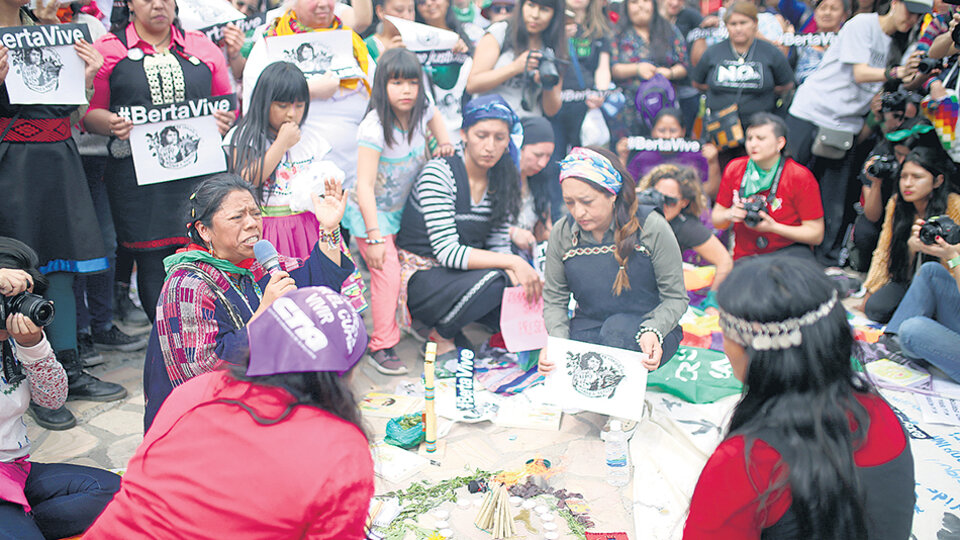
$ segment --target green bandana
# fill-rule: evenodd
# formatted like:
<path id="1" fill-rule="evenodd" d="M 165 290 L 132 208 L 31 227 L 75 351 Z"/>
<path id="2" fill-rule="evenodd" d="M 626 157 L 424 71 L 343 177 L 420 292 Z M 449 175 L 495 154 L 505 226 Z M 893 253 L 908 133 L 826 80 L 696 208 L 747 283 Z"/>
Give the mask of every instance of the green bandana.
<path id="1" fill-rule="evenodd" d="M 170 268 L 178 264 L 183 263 L 202 262 L 208 264 L 221 271 L 242 276 L 248 276 L 256 282 L 251 271 L 247 269 L 241 268 L 226 260 L 217 258 L 206 251 L 196 249 L 173 254 L 163 259 L 165 272 L 169 273 Z"/>
<path id="2" fill-rule="evenodd" d="M 471 0 L 465 8 L 461 8 L 451 3 L 451 7 L 454 11 L 456 17 L 460 23 L 464 23 L 473 22 L 476 17 L 476 7 L 473 1 Z"/>
<path id="3" fill-rule="evenodd" d="M 894 142 L 899 142 L 911 136 L 919 134 L 924 134 L 935 129 L 932 125 L 920 123 L 908 129 L 903 129 L 891 132 L 885 135 L 888 140 Z"/>
<path id="4" fill-rule="evenodd" d="M 771 188 L 777 168 L 778 169 L 780 162 L 783 158 L 781 157 L 773 168 L 767 170 L 761 169 L 751 158 L 748 162 L 742 181 L 742 196 L 747 197 Z"/>

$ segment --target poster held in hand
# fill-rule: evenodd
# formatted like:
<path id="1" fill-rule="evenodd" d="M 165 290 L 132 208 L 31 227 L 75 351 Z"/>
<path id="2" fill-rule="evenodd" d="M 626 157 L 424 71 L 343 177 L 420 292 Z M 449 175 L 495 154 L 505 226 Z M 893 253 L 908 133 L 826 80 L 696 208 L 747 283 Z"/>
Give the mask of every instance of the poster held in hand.
<path id="1" fill-rule="evenodd" d="M 244 19 L 245 15 L 230 4 L 221 0 L 177 0 L 178 17 L 184 30 L 197 30 L 214 25 Z"/>
<path id="2" fill-rule="evenodd" d="M 575 341 L 561 338 L 549 337 L 547 349 L 548 358 L 555 368 L 546 378 L 546 389 L 548 394 L 555 397 L 555 402 L 565 408 L 581 409 L 622 418 L 641 420 L 643 415 L 643 405 L 648 373 L 642 362 L 646 357 L 643 353 Z"/>
<path id="3" fill-rule="evenodd" d="M 285 61 L 297 65 L 308 79 L 313 76 L 333 72 L 340 80 L 351 79 L 359 79 L 365 77 L 353 54 L 352 30 L 331 30 L 323 32 L 312 32 L 266 38 L 267 53 L 270 62 Z"/>
<path id="4" fill-rule="evenodd" d="M 121 107 L 117 114 L 132 121 L 134 125 L 129 138 L 138 184 L 145 185 L 182 179 L 226 171 L 226 162 L 222 146 L 222 139 L 213 113 L 217 110 L 227 111 L 235 108 L 235 96 L 231 95 L 205 98 L 168 105 Z"/>
<path id="5" fill-rule="evenodd" d="M 528 302 L 522 286 L 505 287 L 502 300 L 500 327 L 506 347 L 509 352 L 516 352 L 542 349 L 547 343 L 547 335 L 543 313 L 543 297 L 538 298 L 535 302 Z"/>
<path id="6" fill-rule="evenodd" d="M 37 26 L 0 28 L 0 43 L 8 49 L 9 72 L 4 80 L 11 104 L 81 105 L 87 103 L 85 91 L 85 64 L 73 46 L 79 40 L 92 41 L 87 26 L 82 24 L 62 24 Z"/>
<path id="7" fill-rule="evenodd" d="M 406 48 L 414 52 L 429 51 L 446 51 L 452 49 L 460 39 L 459 35 L 455 32 L 438 28 L 432 26 L 387 15 L 383 18 L 388 24 L 393 26 L 400 35 Z"/>

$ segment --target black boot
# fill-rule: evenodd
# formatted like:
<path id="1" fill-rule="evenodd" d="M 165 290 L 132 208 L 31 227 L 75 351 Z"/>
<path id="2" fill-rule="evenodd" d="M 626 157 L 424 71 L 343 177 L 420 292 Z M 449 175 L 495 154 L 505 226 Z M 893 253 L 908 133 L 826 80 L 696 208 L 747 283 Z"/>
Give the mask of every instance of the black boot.
<path id="1" fill-rule="evenodd" d="M 31 402 L 27 411 L 40 427 L 53 431 L 66 430 L 76 426 L 76 420 L 72 413 L 64 406 L 57 409 L 50 409 L 43 407 Z"/>
<path id="2" fill-rule="evenodd" d="M 83 371 L 83 366 L 76 349 L 70 349 L 56 352 L 57 359 L 63 366 L 68 376 L 68 400 L 74 400 L 78 399 L 107 402 L 122 399 L 127 396 L 127 391 L 120 385 L 102 381 Z"/>
<path id="3" fill-rule="evenodd" d="M 130 290 L 129 285 L 118 282 L 115 283 L 114 300 L 114 319 L 122 322 L 127 325 L 135 327 L 150 327 L 150 322 L 144 310 L 136 306 L 130 298 Z"/>

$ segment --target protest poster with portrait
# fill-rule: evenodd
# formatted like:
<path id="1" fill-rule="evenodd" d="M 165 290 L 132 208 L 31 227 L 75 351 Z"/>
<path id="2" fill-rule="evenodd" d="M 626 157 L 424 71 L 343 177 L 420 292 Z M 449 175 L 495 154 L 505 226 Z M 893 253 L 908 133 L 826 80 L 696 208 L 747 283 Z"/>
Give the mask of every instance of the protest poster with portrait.
<path id="1" fill-rule="evenodd" d="M 5 82 L 11 104 L 81 105 L 87 103 L 85 92 L 85 63 L 76 52 L 74 45 L 80 39 L 92 42 L 87 26 L 82 24 L 62 24 L 37 26 L 0 28 L 0 43 L 8 49 L 9 70 Z"/>
<path id="2" fill-rule="evenodd" d="M 246 17 L 243 13 L 233 7 L 230 2 L 219 0 L 177 0 L 178 17 L 185 31 L 198 30 L 214 25 L 240 20 Z"/>
<path id="3" fill-rule="evenodd" d="M 406 48 L 414 52 L 433 51 L 444 51 L 452 49 L 460 39 L 459 35 L 455 32 L 420 23 L 391 16 L 384 16 L 385 23 L 393 26 L 400 35 Z"/>
<path id="4" fill-rule="evenodd" d="M 546 378 L 546 393 L 552 397 L 555 403 L 562 403 L 564 407 L 589 411 L 638 421 L 642 419 L 643 408 L 637 405 L 642 404 L 646 388 L 648 373 L 642 362 L 646 357 L 643 353 L 559 338 L 549 337 L 547 341 L 547 356 L 555 368 Z"/>
<path id="5" fill-rule="evenodd" d="M 222 140 L 213 113 L 217 110 L 227 111 L 235 109 L 235 95 L 222 96 L 186 101 L 169 105 L 120 107 L 117 114 L 132 121 L 134 125 L 130 135 L 130 143 L 138 184 L 144 185 L 171 181 L 226 171 L 226 161 L 222 146 Z"/>
<path id="6" fill-rule="evenodd" d="M 366 77 L 356 61 L 353 53 L 352 30 L 332 30 L 321 32 L 311 32 L 282 36 L 266 37 L 267 54 L 270 62 L 285 61 L 297 65 L 308 79 L 312 76 L 332 72 L 340 79 L 361 79 Z"/>

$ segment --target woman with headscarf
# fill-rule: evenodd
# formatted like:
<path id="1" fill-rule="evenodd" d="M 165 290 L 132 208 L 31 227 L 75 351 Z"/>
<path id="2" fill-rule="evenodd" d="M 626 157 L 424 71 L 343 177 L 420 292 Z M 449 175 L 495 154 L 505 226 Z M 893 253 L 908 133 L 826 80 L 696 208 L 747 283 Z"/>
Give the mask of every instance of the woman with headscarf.
<path id="1" fill-rule="evenodd" d="M 340 78 L 331 71 L 318 74 L 307 73 L 306 66 L 298 65 L 307 75 L 311 103 L 301 128 L 301 145 L 308 147 L 331 147 L 324 158 L 333 162 L 345 173 L 343 188 L 350 190 L 356 185 L 356 132 L 366 111 L 369 98 L 369 87 L 365 78 Z M 367 47 L 363 40 L 335 16 L 335 0 L 294 0 L 282 14 L 264 27 L 257 37 L 246 64 L 243 75 L 243 100 L 245 113 L 260 74 L 275 58 L 268 53 L 268 41 L 272 38 L 314 32 L 345 30 L 350 32 L 353 59 L 364 74 L 368 74 L 369 57 Z"/>
<path id="2" fill-rule="evenodd" d="M 197 376 L 172 393 L 128 465 L 118 493 L 84 537 L 89 539 L 138 538 L 252 539 L 256 538 L 337 540 L 363 538 L 363 528 L 374 489 L 372 460 L 357 405 L 348 385 L 349 374 L 364 352 L 368 340 L 362 320 L 346 299 L 327 287 L 310 287 L 292 291 L 274 301 L 261 315 L 250 322 L 244 345 L 248 351 L 234 367 Z"/>
<path id="3" fill-rule="evenodd" d="M 683 336 L 678 323 L 689 302 L 683 281 L 680 249 L 668 222 L 654 207 L 638 205 L 635 181 L 611 152 L 597 147 L 576 147 L 561 163 L 560 181 L 566 206 L 570 213 L 554 225 L 546 255 L 544 295 L 544 315 L 547 331 L 551 336 L 642 352 L 649 355 L 643 366 L 653 371 L 673 356 Z M 555 367 L 541 351 L 540 370 L 546 373 Z M 573 318 L 567 317 L 570 293 L 578 303 Z"/>
<path id="4" fill-rule="evenodd" d="M 534 300 L 542 294 L 540 278 L 532 266 L 519 256 L 511 253 L 509 229 L 518 213 L 521 198 L 518 165 L 519 154 L 512 137 L 521 135 L 520 121 L 500 95 L 475 98 L 465 106 L 462 128 L 463 145 L 453 156 L 432 159 L 423 169 L 406 204 L 397 241 L 401 263 L 401 311 L 409 314 L 438 345 L 438 362 L 444 354 L 456 355 L 454 339 L 462 336 L 461 329 L 469 323 L 479 321 L 490 327 L 498 328 L 503 288 L 512 285 L 522 285 L 529 300 Z"/>

